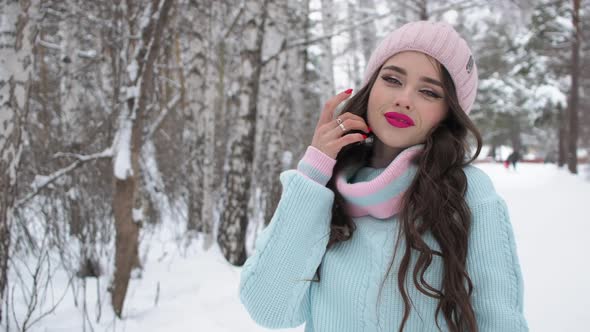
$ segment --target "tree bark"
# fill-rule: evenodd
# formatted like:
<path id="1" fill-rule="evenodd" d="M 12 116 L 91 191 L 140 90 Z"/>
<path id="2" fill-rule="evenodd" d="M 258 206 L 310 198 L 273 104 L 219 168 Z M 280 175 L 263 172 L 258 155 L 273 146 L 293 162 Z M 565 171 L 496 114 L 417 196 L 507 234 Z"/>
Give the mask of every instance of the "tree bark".
<path id="1" fill-rule="evenodd" d="M 566 162 L 567 126 L 567 116 L 569 105 L 565 108 L 558 106 L 558 119 L 559 123 L 558 138 L 558 166 L 563 167 Z"/>
<path id="2" fill-rule="evenodd" d="M 334 58 L 332 44 L 332 37 L 323 39 L 320 46 L 323 54 L 321 58 L 321 64 L 320 75 L 322 75 L 321 80 L 322 84 L 320 89 L 322 93 L 321 100 L 325 102 L 335 93 L 334 80 Z M 323 34 L 328 36 L 332 34 L 335 20 L 333 13 L 334 9 L 334 0 L 321 0 L 322 22 L 321 20 Z"/>
<path id="3" fill-rule="evenodd" d="M 427 5 L 428 5 L 428 1 L 427 0 L 423 0 L 417 3 L 420 11 L 419 14 L 419 19 L 422 20 L 428 20 L 429 16 Z"/>
<path id="4" fill-rule="evenodd" d="M 305 95 L 301 88 L 302 84 L 292 84 L 306 76 L 304 64 L 306 59 L 304 53 L 297 49 L 291 49 L 280 53 L 270 62 L 265 65 L 262 84 L 266 87 L 265 99 L 258 101 L 267 120 L 264 124 L 264 136 L 258 144 L 265 148 L 257 150 L 257 157 L 259 166 L 253 190 L 262 188 L 261 193 L 264 210 L 264 224 L 268 225 L 275 211 L 281 196 L 281 186 L 279 178 L 281 172 L 290 167 L 290 155 L 297 146 L 294 139 L 301 130 L 299 124 L 302 116 L 305 112 L 305 106 L 299 101 L 305 101 Z M 275 0 L 268 10 L 269 22 L 265 32 L 269 35 L 280 35 L 283 30 L 283 37 L 272 39 L 264 44 L 265 49 L 278 49 L 282 43 L 292 40 L 305 38 L 309 23 L 305 21 L 309 19 L 304 13 L 308 12 L 308 4 L 283 0 Z"/>
<path id="5" fill-rule="evenodd" d="M 233 136 L 230 140 L 228 160 L 229 168 L 225 185 L 227 194 L 224 208 L 221 214 L 217 240 L 223 254 L 230 263 L 241 267 L 246 260 L 245 237 L 248 220 L 248 206 L 250 195 L 250 187 L 252 180 L 252 167 L 254 156 L 254 148 L 257 114 L 257 102 L 262 59 L 262 45 L 268 0 L 261 3 L 247 1 L 245 4 L 243 38 L 244 44 L 240 54 L 242 62 L 242 69 L 238 79 L 240 88 L 239 93 L 230 100 L 230 112 L 235 113 L 234 122 Z"/>
<path id="6" fill-rule="evenodd" d="M 360 28 L 360 34 L 362 49 L 364 60 L 363 68 L 366 66 L 372 53 L 376 46 L 376 40 L 377 32 L 375 22 L 371 22 L 364 25 Z M 376 11 L 375 0 L 364 0 L 359 2 L 360 6 L 363 10 L 361 13 L 360 18 L 364 20 L 371 15 L 375 15 Z M 367 15 L 367 11 L 371 13 Z"/>
<path id="7" fill-rule="evenodd" d="M 569 129 L 568 134 L 567 157 L 568 168 L 571 173 L 577 174 L 577 151 L 578 129 L 578 115 L 579 93 L 579 69 L 580 27 L 579 18 L 580 4 L 580 0 L 573 0 L 573 13 L 572 18 L 573 32 L 572 51 L 571 74 L 571 81 L 570 100 L 568 109 L 569 111 Z"/>
<path id="8" fill-rule="evenodd" d="M 208 208 L 212 209 L 210 201 L 205 202 L 206 196 L 212 193 L 205 190 L 205 180 L 211 190 L 210 181 L 215 176 L 211 173 L 207 173 L 206 167 L 210 168 L 210 158 L 214 156 L 211 152 L 206 156 L 206 149 L 213 148 L 214 140 L 206 135 L 209 130 L 213 135 L 215 127 L 213 118 L 216 113 L 213 106 L 208 104 L 206 99 L 208 83 L 208 75 L 211 65 L 209 59 L 209 39 L 208 30 L 211 24 L 209 19 L 211 3 L 187 4 L 182 6 L 190 6 L 194 11 L 186 11 L 181 21 L 187 24 L 191 22 L 203 22 L 202 26 L 192 28 L 186 32 L 190 37 L 190 53 L 194 54 L 191 58 L 192 62 L 187 64 L 189 69 L 185 71 L 186 83 L 189 93 L 185 95 L 186 112 L 187 119 L 185 136 L 189 147 L 189 157 L 186 165 L 188 201 L 188 220 L 187 229 L 206 234 L 210 234 L 212 230 L 212 217 L 203 218 L 203 209 Z M 209 204 L 206 208 L 205 203 Z"/>
<path id="9" fill-rule="evenodd" d="M 522 149 L 521 130 L 520 121 L 521 121 L 518 115 L 513 115 L 511 120 L 510 127 L 510 137 L 512 148 L 522 154 Z"/>
<path id="10" fill-rule="evenodd" d="M 36 25 L 29 22 L 29 17 L 35 17 L 35 12 L 39 7 L 38 1 L 23 0 L 19 1 L 2 1 L 0 8 L 0 19 L 5 27 L 11 27 L 13 31 L 3 31 L 3 35 L 0 41 L 0 65 L 4 74 L 0 78 L 0 208 L 0 322 L 2 321 L 5 298 L 5 292 L 8 288 L 8 263 L 10 255 L 11 237 L 11 226 L 18 180 L 19 165 L 21 160 L 24 122 L 28 111 L 28 104 L 32 70 L 33 69 L 31 56 L 33 47 L 33 41 L 37 32 Z"/>
<path id="11" fill-rule="evenodd" d="M 361 73 L 358 54 L 359 46 L 358 40 L 359 38 L 358 34 L 357 29 L 352 29 L 348 31 L 350 40 L 349 39 L 348 53 L 350 53 L 349 60 L 349 77 L 352 81 L 353 87 L 360 87 L 362 83 Z M 358 21 L 356 14 L 357 10 L 355 2 L 349 1 L 347 5 L 347 14 L 349 22 L 354 22 Z"/>
<path id="12" fill-rule="evenodd" d="M 172 4 L 172 0 L 152 0 L 151 5 L 151 10 L 146 18 L 149 22 L 141 32 L 141 38 L 137 46 L 130 45 L 132 50 L 126 54 L 134 54 L 134 58 L 130 59 L 130 63 L 136 63 L 138 71 L 129 74 L 127 91 L 138 91 L 134 94 L 128 92 L 127 106 L 120 118 L 120 126 L 114 146 L 116 150 L 115 161 L 115 191 L 113 200 L 116 234 L 115 244 L 116 248 L 114 277 L 113 281 L 111 302 L 116 315 L 121 318 L 126 294 L 132 269 L 139 264 L 138 255 L 138 240 L 142 214 L 141 197 L 139 186 L 140 179 L 139 170 L 139 160 L 142 144 L 143 122 L 148 99 L 152 95 L 153 83 L 152 77 L 153 67 L 159 48 L 159 42 Z M 130 158 L 130 168 L 120 167 L 126 164 L 124 158 Z M 130 138 L 130 147 L 120 143 Z M 128 22 L 132 28 L 136 22 Z M 128 0 L 128 11 L 132 9 Z"/>

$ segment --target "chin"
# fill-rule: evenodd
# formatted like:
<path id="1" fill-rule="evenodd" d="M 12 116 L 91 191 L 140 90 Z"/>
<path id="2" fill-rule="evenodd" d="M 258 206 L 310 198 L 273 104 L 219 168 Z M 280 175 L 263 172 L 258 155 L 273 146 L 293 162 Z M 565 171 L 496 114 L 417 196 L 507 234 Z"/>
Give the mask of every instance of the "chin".
<path id="1" fill-rule="evenodd" d="M 413 145 L 413 144 L 407 141 L 394 141 L 388 140 L 390 141 L 382 141 L 384 145 L 385 145 L 389 148 L 396 149 L 404 149 Z"/>
<path id="2" fill-rule="evenodd" d="M 412 141 L 416 141 L 407 135 L 403 135 L 405 134 L 402 132 L 394 131 L 392 132 L 387 132 L 382 142 L 389 146 L 395 147 L 399 147 L 411 144 Z"/>

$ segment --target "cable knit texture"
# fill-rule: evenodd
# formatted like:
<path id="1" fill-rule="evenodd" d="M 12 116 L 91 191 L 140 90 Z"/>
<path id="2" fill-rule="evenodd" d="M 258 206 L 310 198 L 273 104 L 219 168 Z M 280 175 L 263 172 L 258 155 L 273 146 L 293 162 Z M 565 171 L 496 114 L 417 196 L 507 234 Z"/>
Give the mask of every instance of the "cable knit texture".
<path id="1" fill-rule="evenodd" d="M 358 185 L 372 190 L 350 191 L 347 196 L 363 199 L 363 191 L 371 196 L 382 193 L 386 196 L 381 199 L 372 198 L 356 204 L 367 207 L 363 215 L 353 218 L 358 227 L 350 240 L 336 244 L 327 251 L 334 193 L 324 185 L 330 178 L 335 160 L 310 147 L 295 170 L 286 170 L 279 175 L 284 190 L 270 224 L 257 238 L 254 251 L 242 268 L 239 292 L 240 300 L 254 321 L 267 328 L 284 328 L 295 327 L 305 323 L 305 332 L 358 332 L 397 331 L 402 321 L 404 304 L 397 287 L 397 267 L 401 261 L 405 238 L 401 238 L 400 251 L 393 260 L 393 252 L 399 224 L 396 212 L 386 218 L 373 217 L 372 203 L 388 200 L 387 196 L 406 187 L 413 176 L 404 176 L 412 171 L 411 165 L 395 176 L 384 176 L 403 165 L 403 160 L 414 152 L 406 151 L 385 168 L 380 169 L 363 167 L 346 180 L 346 186 Z M 468 180 L 466 200 L 472 212 L 472 226 L 469 236 L 467 269 L 474 285 L 472 301 L 480 331 L 529 331 L 523 312 L 523 282 L 514 235 L 505 202 L 497 194 L 488 176 L 476 167 L 468 166 L 464 170 Z M 434 315 L 438 301 L 418 292 L 410 275 L 406 279 L 408 293 L 414 305 L 404 331 L 437 331 Z M 439 289 L 442 283 L 443 266 L 441 258 L 435 255 L 431 265 L 424 275 L 425 281 Z M 441 250 L 430 233 L 425 233 L 424 240 L 432 249 Z M 392 258 L 394 266 L 388 276 L 380 297 L 379 288 Z M 448 331 L 443 314 L 439 313 L 437 319 L 442 331 Z M 316 279 L 315 271 L 321 262 L 321 282 L 312 282 L 303 279 Z M 413 271 L 418 256 L 412 255 L 409 272 Z M 385 186 L 381 181 L 386 177 L 389 181 Z M 391 186 L 399 189 L 387 191 Z"/>

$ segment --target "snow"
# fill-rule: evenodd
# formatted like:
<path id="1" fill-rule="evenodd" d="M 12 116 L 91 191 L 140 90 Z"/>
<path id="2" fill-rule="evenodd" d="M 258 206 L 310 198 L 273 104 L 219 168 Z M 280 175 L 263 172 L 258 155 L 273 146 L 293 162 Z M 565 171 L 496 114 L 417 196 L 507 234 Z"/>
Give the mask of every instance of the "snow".
<path id="1" fill-rule="evenodd" d="M 590 250 L 590 244 L 587 238 L 589 230 L 587 206 L 590 195 L 590 183 L 581 181 L 582 177 L 568 174 L 565 170 L 557 170 L 554 165 L 542 165 L 518 164 L 518 172 L 506 171 L 499 165 L 482 165 L 482 169 L 492 175 L 498 190 L 508 204 L 514 229 L 525 282 L 525 314 L 528 318 L 530 331 L 581 331 L 590 324 L 590 320 L 585 308 L 590 307 L 590 286 L 587 282 L 590 278 L 590 269 L 587 264 L 582 264 Z"/>
<path id="2" fill-rule="evenodd" d="M 590 242 L 587 237 L 590 233 L 587 206 L 590 195 L 590 182 L 585 181 L 583 175 L 573 175 L 551 164 L 518 164 L 518 171 L 506 170 L 501 163 L 480 163 L 476 165 L 490 175 L 498 192 L 507 202 L 517 243 L 517 249 L 525 283 L 524 310 L 531 331 L 580 331 L 590 325 L 587 309 L 590 305 L 590 266 L 583 263 L 590 249 Z M 154 229 L 147 225 L 142 231 L 142 252 L 144 271 L 130 282 L 122 320 L 115 319 L 110 306 L 110 297 L 107 291 L 109 276 L 88 279 L 85 292 L 88 311 L 88 321 L 92 322 L 94 331 L 124 331 L 128 332 L 175 331 L 247 332 L 270 331 L 255 324 L 240 303 L 238 295 L 240 268 L 228 264 L 215 245 L 207 252 L 202 251 L 201 238 L 185 244 L 184 229 L 174 220 L 167 217 L 164 224 Z M 83 291 L 79 284 L 77 292 L 63 290 L 69 281 L 62 270 L 58 270 L 53 282 L 53 295 L 42 299 L 47 307 L 65 293 L 65 298 L 53 314 L 48 315 L 32 327 L 30 331 L 82 331 Z M 22 317 L 25 307 L 21 293 L 17 290 L 15 300 L 17 317 Z M 96 323 L 97 311 L 97 293 L 101 298 L 102 307 L 100 322 Z M 279 331 L 304 331 L 303 326 Z M 590 167 L 580 164 L 580 169 L 590 173 Z M 78 294 L 78 306 L 74 305 L 73 293 Z M 15 331 L 15 324 L 11 323 L 11 331 Z"/>
<path id="3" fill-rule="evenodd" d="M 35 175 L 34 179 L 30 185 L 33 190 L 37 190 L 36 189 L 44 186 L 53 179 L 51 176 L 40 175 L 38 174 L 36 175 Z"/>
<path id="4" fill-rule="evenodd" d="M 442 15 L 444 20 L 445 21 L 453 25 L 456 25 L 459 14 L 456 10 L 449 10 Z"/>
<path id="5" fill-rule="evenodd" d="M 97 51 L 93 49 L 89 49 L 91 50 L 78 50 L 78 53 L 77 53 L 80 57 L 87 58 L 95 58 L 97 55 Z"/>
<path id="6" fill-rule="evenodd" d="M 573 31 L 574 29 L 573 23 L 571 19 L 569 17 L 557 16 L 555 19 L 556 23 L 558 23 L 564 30 L 569 31 Z"/>
<path id="7" fill-rule="evenodd" d="M 564 108 L 567 104 L 567 96 L 562 92 L 560 90 L 557 86 L 551 85 L 540 85 L 535 91 L 535 103 L 538 108 L 543 107 L 545 104 L 556 105 L 562 104 L 560 105 Z"/>
<path id="8" fill-rule="evenodd" d="M 63 51 L 63 49 L 61 45 L 47 41 L 42 39 L 38 39 L 38 43 L 43 46 L 47 48 L 59 51 Z"/>
<path id="9" fill-rule="evenodd" d="M 139 85 L 135 85 L 133 86 L 127 86 L 125 90 L 126 90 L 126 99 L 128 99 L 137 98 L 139 95 Z M 136 74 L 135 72 L 134 74 Z M 131 76 L 131 73 L 130 74 Z"/>
<path id="10" fill-rule="evenodd" d="M 282 169 L 288 169 L 290 168 L 293 161 L 293 155 L 291 151 L 285 151 L 282 156 L 281 161 Z"/>
<path id="11" fill-rule="evenodd" d="M 78 199 L 80 196 L 79 191 L 76 187 L 72 187 L 66 192 L 66 196 L 71 200 L 73 201 Z"/>
<path id="12" fill-rule="evenodd" d="M 135 81 L 137 77 L 138 67 L 137 61 L 134 59 L 128 64 L 127 69 L 127 71 L 130 81 L 133 82 Z"/>
<path id="13" fill-rule="evenodd" d="M 132 211 L 132 220 L 136 223 L 141 222 L 143 219 L 143 209 L 139 208 L 133 208 Z"/>
<path id="14" fill-rule="evenodd" d="M 118 179 L 125 180 L 129 176 L 133 175 L 133 171 L 131 167 L 131 143 L 132 123 L 130 119 L 124 119 L 121 123 L 121 127 L 118 131 L 114 149 L 115 150 L 114 167 L 114 174 Z"/>

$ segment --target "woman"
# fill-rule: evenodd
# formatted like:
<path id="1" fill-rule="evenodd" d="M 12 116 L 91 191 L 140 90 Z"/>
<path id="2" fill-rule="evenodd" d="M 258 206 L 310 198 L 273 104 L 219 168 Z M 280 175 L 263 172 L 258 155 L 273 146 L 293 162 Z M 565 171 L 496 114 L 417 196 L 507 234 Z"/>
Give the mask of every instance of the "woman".
<path id="1" fill-rule="evenodd" d="M 294 327 L 306 322 L 305 331 L 528 331 L 523 312 L 523 281 L 513 233 L 506 206 L 485 173 L 470 165 L 481 149 L 481 136 L 468 116 L 475 99 L 477 84 L 477 70 L 468 45 L 449 24 L 421 21 L 409 23 L 390 33 L 375 49 L 368 62 L 363 87 L 349 100 L 337 118 L 333 119 L 334 108 L 352 95 L 350 89 L 337 95 L 327 102 L 316 127 L 312 142 L 296 169 L 280 173 L 283 194 L 271 221 L 256 242 L 255 253 L 246 261 L 241 274 L 240 299 L 253 319 L 260 325 L 270 328 Z M 476 140 L 478 150 L 468 159 L 468 132 Z"/>

